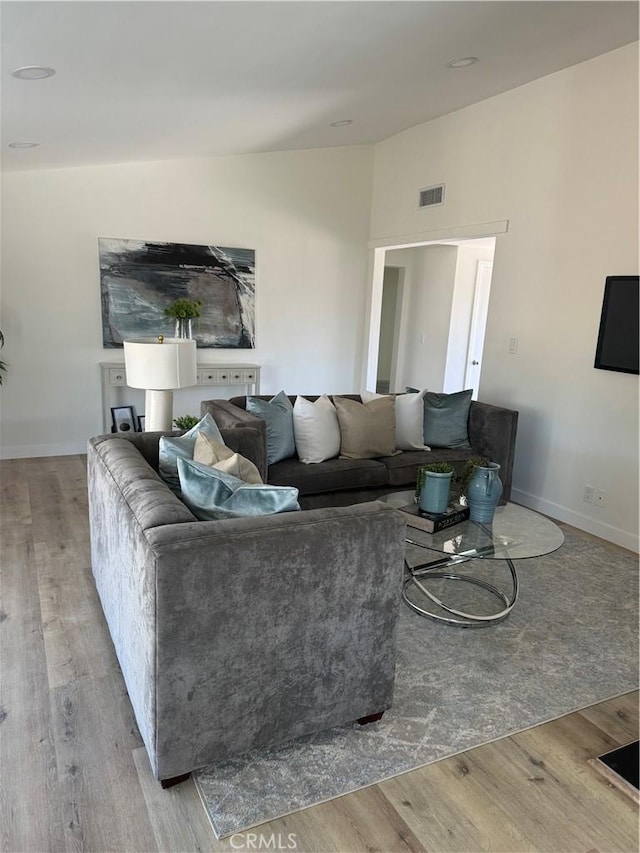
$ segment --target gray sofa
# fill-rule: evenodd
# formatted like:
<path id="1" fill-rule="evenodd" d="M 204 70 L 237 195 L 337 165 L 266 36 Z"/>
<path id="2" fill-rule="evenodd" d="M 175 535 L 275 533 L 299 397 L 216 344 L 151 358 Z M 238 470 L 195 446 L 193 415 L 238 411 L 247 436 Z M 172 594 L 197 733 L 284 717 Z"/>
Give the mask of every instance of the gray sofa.
<path id="1" fill-rule="evenodd" d="M 396 622 L 400 603 L 405 522 L 401 514 L 378 502 L 348 507 L 284 513 L 267 517 L 198 521 L 157 475 L 159 433 L 93 437 L 88 443 L 88 479 L 92 572 L 153 773 L 166 787 L 195 769 L 257 747 L 263 747 L 359 719 L 377 715 L 390 706 L 394 681 Z M 236 428 L 222 433 L 228 446 L 251 458 L 260 450 L 259 432 Z"/>
<path id="2" fill-rule="evenodd" d="M 516 411 L 476 401 L 471 403 L 468 421 L 468 433 L 471 450 L 438 448 L 428 451 L 404 451 L 396 455 L 377 459 L 331 459 L 320 463 L 304 464 L 295 456 L 267 466 L 266 426 L 264 421 L 246 410 L 246 396 L 222 400 L 210 400 L 201 402 L 201 414 L 210 413 L 219 427 L 232 428 L 243 427 L 256 430 L 260 436 L 258 454 L 251 457 L 259 469 L 264 481 L 277 485 L 291 485 L 299 488 L 301 505 L 306 508 L 348 505 L 359 502 L 372 500 L 389 493 L 414 487 L 419 467 L 430 462 L 450 461 L 460 473 L 469 457 L 480 456 L 500 464 L 500 477 L 503 484 L 502 505 L 510 499 L 518 415 Z M 342 396 L 359 401 L 361 396 L 346 394 Z M 261 394 L 258 399 L 269 400 L 270 396 Z M 312 401 L 318 398 L 313 395 L 303 395 Z M 295 402 L 295 396 L 290 396 L 291 403 Z"/>

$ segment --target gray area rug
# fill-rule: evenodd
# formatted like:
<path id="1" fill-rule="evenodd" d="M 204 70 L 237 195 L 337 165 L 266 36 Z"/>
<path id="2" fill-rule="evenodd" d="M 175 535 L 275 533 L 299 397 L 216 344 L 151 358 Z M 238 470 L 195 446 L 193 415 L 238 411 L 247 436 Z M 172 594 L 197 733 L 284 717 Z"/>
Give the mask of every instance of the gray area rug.
<path id="1" fill-rule="evenodd" d="M 358 789 L 638 688 L 638 560 L 571 530 L 560 550 L 542 558 L 516 561 L 521 590 L 518 602 L 506 621 L 484 629 L 463 629 L 435 623 L 414 613 L 403 603 L 399 629 L 397 674 L 394 703 L 380 722 L 363 727 L 354 723 L 266 750 L 255 750 L 236 759 L 217 764 L 193 776 L 217 837 L 222 837 Z M 445 599 L 464 606 L 471 596 L 477 604 L 486 593 L 470 584 L 448 584 Z M 475 564 L 473 572 L 509 589 L 509 574 L 505 563 Z M 487 600 L 488 613 L 495 607 Z"/>

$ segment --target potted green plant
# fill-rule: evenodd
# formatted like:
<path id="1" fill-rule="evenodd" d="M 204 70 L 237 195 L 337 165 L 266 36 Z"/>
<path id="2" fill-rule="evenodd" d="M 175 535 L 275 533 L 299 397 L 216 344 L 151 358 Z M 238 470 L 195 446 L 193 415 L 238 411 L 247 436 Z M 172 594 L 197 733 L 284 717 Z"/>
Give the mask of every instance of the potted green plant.
<path id="1" fill-rule="evenodd" d="M 173 421 L 174 425 L 179 429 L 185 430 L 189 430 L 199 422 L 199 418 L 195 416 L 189 415 L 185 415 L 177 417 Z"/>
<path id="2" fill-rule="evenodd" d="M 190 300 L 186 298 L 177 299 L 164 309 L 164 314 L 169 317 L 175 320 L 175 337 L 182 338 L 192 338 L 192 321 L 200 317 L 202 302 L 198 300 Z"/>
<path id="3" fill-rule="evenodd" d="M 429 463 L 419 469 L 417 481 L 418 504 L 422 511 L 432 513 L 441 513 L 446 510 L 449 502 L 451 483 L 455 468 L 449 463 L 445 462 Z"/>

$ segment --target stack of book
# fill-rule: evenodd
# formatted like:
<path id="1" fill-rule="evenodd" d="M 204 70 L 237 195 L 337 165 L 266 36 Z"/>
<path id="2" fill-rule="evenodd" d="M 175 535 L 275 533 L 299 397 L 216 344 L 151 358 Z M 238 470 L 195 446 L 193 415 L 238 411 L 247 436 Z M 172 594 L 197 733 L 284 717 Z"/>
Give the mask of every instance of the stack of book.
<path id="1" fill-rule="evenodd" d="M 402 511 L 408 513 L 411 517 L 408 522 L 409 526 L 422 530 L 429 533 L 435 533 L 468 519 L 469 517 L 469 507 L 458 504 L 451 505 L 442 513 L 429 513 L 421 510 L 417 504 L 413 503 L 401 507 Z"/>

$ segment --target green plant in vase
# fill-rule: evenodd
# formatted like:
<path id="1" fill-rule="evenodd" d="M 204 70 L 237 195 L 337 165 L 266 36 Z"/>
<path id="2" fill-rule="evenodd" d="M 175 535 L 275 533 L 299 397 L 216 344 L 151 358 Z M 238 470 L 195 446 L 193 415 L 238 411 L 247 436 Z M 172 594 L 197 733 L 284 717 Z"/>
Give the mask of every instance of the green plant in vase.
<path id="1" fill-rule="evenodd" d="M 417 483 L 417 498 L 420 509 L 425 512 L 432 513 L 441 513 L 446 510 L 449 502 L 451 483 L 455 470 L 452 464 L 445 462 L 436 462 L 421 466 L 418 472 Z"/>
<path id="2" fill-rule="evenodd" d="M 188 338 L 192 337 L 192 321 L 200 317 L 202 302 L 198 300 L 191 300 L 184 298 L 179 298 L 164 309 L 164 315 L 175 320 L 175 337 L 181 337 Z"/>
<path id="3" fill-rule="evenodd" d="M 456 471 L 451 487 L 452 501 L 460 504 L 462 497 L 466 503 L 467 490 L 472 477 L 477 466 L 484 467 L 489 461 L 484 457 L 477 456 L 467 459 L 460 471 Z"/>
<path id="4" fill-rule="evenodd" d="M 185 415 L 177 417 L 173 421 L 174 425 L 179 429 L 188 430 L 195 426 L 199 422 L 199 418 L 195 416 L 189 415 Z"/>

